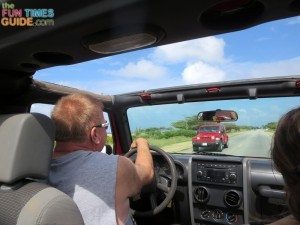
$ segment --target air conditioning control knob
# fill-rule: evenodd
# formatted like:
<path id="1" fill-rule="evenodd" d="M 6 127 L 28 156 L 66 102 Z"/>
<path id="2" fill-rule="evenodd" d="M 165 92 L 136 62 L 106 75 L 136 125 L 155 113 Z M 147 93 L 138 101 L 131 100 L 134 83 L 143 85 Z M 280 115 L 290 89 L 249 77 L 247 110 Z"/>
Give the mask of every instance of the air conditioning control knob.
<path id="1" fill-rule="evenodd" d="M 226 219 L 229 223 L 233 223 L 237 222 L 238 218 L 238 216 L 232 213 L 228 212 L 226 215 Z"/>
<path id="2" fill-rule="evenodd" d="M 214 220 L 223 220 L 224 214 L 222 210 L 218 209 L 217 209 L 213 211 L 212 216 Z"/>

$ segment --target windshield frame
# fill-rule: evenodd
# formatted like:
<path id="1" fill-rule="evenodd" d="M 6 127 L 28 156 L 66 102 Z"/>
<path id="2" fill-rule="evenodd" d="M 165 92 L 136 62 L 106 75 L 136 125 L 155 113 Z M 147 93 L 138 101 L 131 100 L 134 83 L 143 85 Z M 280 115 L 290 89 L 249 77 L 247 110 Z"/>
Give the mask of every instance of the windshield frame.
<path id="1" fill-rule="evenodd" d="M 112 132 L 115 134 L 118 145 L 115 151 L 125 153 L 129 151 L 133 138 L 131 135 L 127 112 L 131 108 L 150 105 L 162 105 L 176 103 L 178 104 L 186 102 L 202 102 L 219 100 L 242 99 L 249 99 L 277 97 L 300 96 L 300 75 L 296 76 L 290 76 L 271 78 L 265 78 L 227 82 L 223 82 L 207 84 L 191 85 L 180 86 L 172 88 L 158 89 L 154 89 L 147 91 L 132 92 L 125 94 L 120 94 L 112 96 L 112 105 L 106 108 L 110 114 L 112 122 Z M 208 87 L 212 87 L 213 86 L 218 86 L 220 91 L 216 93 L 210 93 L 206 91 Z"/>
<path id="2" fill-rule="evenodd" d="M 184 103 L 197 102 L 203 102 L 221 100 L 227 100 L 258 99 L 266 99 L 276 97 L 289 97 L 300 96 L 299 88 L 298 88 L 296 84 L 300 81 L 300 76 L 296 77 L 298 78 L 292 78 L 292 80 L 285 80 L 286 78 L 282 81 L 282 80 L 278 82 L 278 79 L 275 86 L 275 84 L 273 84 L 273 88 L 268 90 L 270 94 L 266 96 L 258 97 L 258 94 L 256 94 L 256 98 L 252 98 L 248 96 L 248 98 L 245 98 L 245 96 L 237 96 L 239 97 L 233 96 L 225 96 L 227 97 L 222 96 L 218 96 L 218 98 L 214 97 L 210 99 L 206 99 L 206 98 L 202 101 L 187 101 Z M 137 108 L 141 107 L 138 105 L 134 105 L 136 106 L 126 108 L 126 112 L 130 137 L 131 141 L 132 139 L 132 130 L 129 123 L 128 110 L 133 108 Z M 140 106 L 150 105 L 152 106 L 163 105 L 168 105 L 173 104 L 169 102 L 167 103 L 162 102 L 155 102 L 155 104 L 149 104 L 149 102 L 154 99 L 150 99 L 146 101 L 143 102 L 147 104 L 143 104 Z M 255 86 L 250 87 L 253 89 L 262 89 L 264 85 L 259 84 Z M 236 90 L 236 88 L 243 88 L 238 85 L 234 85 L 236 86 L 231 90 Z M 281 91 L 277 91 L 277 85 L 281 87 Z M 143 100 L 142 96 L 134 96 L 136 97 L 140 97 L 140 100 Z M 254 155 L 248 155 L 251 157 L 257 157 Z M 181 93 L 185 94 L 186 90 Z M 172 152 L 172 154 L 176 154 L 176 152 Z M 173 102 L 178 104 L 178 101 Z M 230 155 L 232 154 L 228 154 L 226 155 Z"/>

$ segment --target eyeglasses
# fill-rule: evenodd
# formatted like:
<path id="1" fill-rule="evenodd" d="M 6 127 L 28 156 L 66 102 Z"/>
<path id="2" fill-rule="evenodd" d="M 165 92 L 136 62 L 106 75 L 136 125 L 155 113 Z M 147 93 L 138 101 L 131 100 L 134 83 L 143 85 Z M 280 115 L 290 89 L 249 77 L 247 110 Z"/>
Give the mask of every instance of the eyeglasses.
<path id="1" fill-rule="evenodd" d="M 109 125 L 109 122 L 105 121 L 106 122 L 98 125 L 92 126 L 95 127 L 107 129 Z"/>

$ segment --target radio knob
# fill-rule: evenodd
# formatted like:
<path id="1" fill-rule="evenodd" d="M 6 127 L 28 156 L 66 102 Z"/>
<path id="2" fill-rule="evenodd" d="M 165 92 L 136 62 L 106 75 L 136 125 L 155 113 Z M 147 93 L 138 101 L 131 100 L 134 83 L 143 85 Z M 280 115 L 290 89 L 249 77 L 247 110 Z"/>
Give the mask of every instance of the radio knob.
<path id="1" fill-rule="evenodd" d="M 236 174 L 232 173 L 229 175 L 229 180 L 232 182 L 236 181 L 237 177 Z"/>
<path id="2" fill-rule="evenodd" d="M 199 179 L 203 177 L 203 172 L 201 170 L 197 172 L 197 178 Z"/>

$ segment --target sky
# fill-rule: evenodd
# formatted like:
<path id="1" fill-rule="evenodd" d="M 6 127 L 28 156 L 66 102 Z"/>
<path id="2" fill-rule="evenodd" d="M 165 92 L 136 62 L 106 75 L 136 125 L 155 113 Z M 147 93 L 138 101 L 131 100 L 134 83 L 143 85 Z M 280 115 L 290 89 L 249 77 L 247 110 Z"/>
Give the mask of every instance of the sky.
<path id="1" fill-rule="evenodd" d="M 148 89 L 181 85 L 245 79 L 261 77 L 270 77 L 300 74 L 300 16 L 267 23 L 248 29 L 231 33 L 187 41 L 113 56 L 68 66 L 59 66 L 38 71 L 34 76 L 35 79 L 56 83 L 104 94 L 117 94 Z M 50 107 L 34 106 L 35 110 L 47 113 Z"/>
<path id="2" fill-rule="evenodd" d="M 251 100 L 247 99 L 235 100 L 227 100 L 207 102 L 202 102 L 182 104 L 161 105 L 132 108 L 128 110 L 128 117 L 131 130 L 134 131 L 138 128 L 161 127 L 171 127 L 171 123 L 188 117 L 197 115 L 201 111 L 207 111 L 219 109 L 236 111 L 238 115 L 238 119 L 235 123 L 238 125 L 245 125 L 257 127 L 261 127 L 268 123 L 278 121 L 283 114 L 299 105 L 300 101 L 300 97 L 290 97 L 286 98 L 270 98 Z"/>

